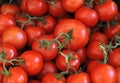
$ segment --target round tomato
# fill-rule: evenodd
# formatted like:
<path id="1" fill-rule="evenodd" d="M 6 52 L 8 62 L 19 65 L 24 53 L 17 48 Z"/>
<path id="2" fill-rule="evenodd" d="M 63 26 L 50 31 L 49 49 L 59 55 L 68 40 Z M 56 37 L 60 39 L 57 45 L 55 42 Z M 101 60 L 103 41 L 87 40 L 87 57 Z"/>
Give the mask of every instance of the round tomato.
<path id="1" fill-rule="evenodd" d="M 117 67 L 116 69 L 118 77 L 117 75 L 117 82 L 115 83 L 120 83 L 120 67 Z"/>
<path id="2" fill-rule="evenodd" d="M 75 50 L 77 50 L 83 47 L 88 43 L 89 37 L 89 33 L 90 33 L 88 28 L 81 22 L 77 20 L 73 19 L 64 19 L 60 21 L 57 25 L 54 31 L 54 34 L 56 38 L 59 34 L 63 33 L 67 33 L 72 30 L 72 36 L 71 34 L 70 44 L 69 42 L 70 46 L 70 49 Z"/>

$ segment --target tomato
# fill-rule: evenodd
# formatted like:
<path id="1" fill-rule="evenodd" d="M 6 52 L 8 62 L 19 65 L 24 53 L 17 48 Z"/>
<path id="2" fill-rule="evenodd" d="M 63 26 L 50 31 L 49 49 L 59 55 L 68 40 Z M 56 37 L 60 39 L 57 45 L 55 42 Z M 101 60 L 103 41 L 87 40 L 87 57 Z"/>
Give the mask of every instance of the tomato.
<path id="1" fill-rule="evenodd" d="M 32 16 L 40 16 L 44 15 L 47 11 L 48 10 L 48 6 L 46 2 L 43 0 L 27 0 L 26 3 L 26 7 L 27 13 L 31 15 Z"/>
<path id="2" fill-rule="evenodd" d="M 20 10 L 24 13 L 28 12 L 27 11 L 26 8 L 26 4 L 27 0 L 22 0 L 20 6 Z"/>
<path id="3" fill-rule="evenodd" d="M 116 15 L 118 11 L 118 7 L 116 3 L 112 0 L 106 0 L 103 4 L 99 4 L 95 5 L 95 8 L 94 8 L 98 14 L 99 18 L 99 20 L 104 22 L 112 20 Z M 108 14 L 108 12 L 109 12 L 109 13 Z"/>
<path id="4" fill-rule="evenodd" d="M 105 44 L 101 42 L 96 40 L 97 41 L 94 41 L 88 44 L 87 49 L 87 54 L 88 58 L 92 59 L 96 59 L 103 60 L 104 54 L 103 56 L 103 51 L 100 47 L 100 45 Z"/>
<path id="5" fill-rule="evenodd" d="M 70 68 L 69 71 L 72 72 L 74 71 L 71 69 L 74 68 L 76 71 L 79 69 L 81 62 L 80 64 L 80 59 L 79 55 L 74 52 L 75 51 L 70 50 L 68 51 L 67 49 L 63 49 L 65 50 L 62 50 L 62 53 L 66 56 L 68 56 L 68 65 L 73 68 Z M 67 68 L 66 60 L 65 57 L 60 54 L 58 54 L 58 56 L 56 58 L 56 64 L 57 68 L 61 71 L 65 71 Z"/>
<path id="6" fill-rule="evenodd" d="M 104 30 L 104 32 L 107 36 L 110 41 L 112 39 L 116 36 L 114 35 L 118 35 L 120 32 L 120 24 L 118 24 L 114 26 L 110 26 L 109 28 L 105 27 Z"/>
<path id="7" fill-rule="evenodd" d="M 15 26 L 16 24 L 15 20 L 13 15 L 9 14 L 0 14 L 0 20 L 1 18 L 0 23 L 0 37 L 4 31 L 8 28 L 12 26 Z"/>
<path id="8" fill-rule="evenodd" d="M 90 27 L 90 28 L 95 26 L 98 22 L 98 16 L 97 12 L 93 9 L 90 8 L 86 6 L 83 6 L 79 8 L 75 13 L 75 19 L 77 19 L 84 23 L 86 26 Z"/>
<path id="9" fill-rule="evenodd" d="M 40 81 L 38 80 L 31 80 L 27 83 L 40 83 Z"/>
<path id="10" fill-rule="evenodd" d="M 114 49 L 113 49 L 109 56 L 109 61 L 108 59 L 109 64 L 110 64 L 115 67 L 120 67 L 120 62 L 119 64 L 120 56 L 120 48 L 116 48 Z"/>
<path id="11" fill-rule="evenodd" d="M 2 57 L 2 54 L 1 57 L 0 55 L 1 59 L 6 60 L 10 60 L 16 58 L 18 55 L 17 49 L 12 45 L 8 43 L 2 43 L 4 44 L 0 44 L 0 53 L 1 55 L 3 51 L 5 53 Z M 0 61 L 0 65 L 3 65 L 3 61 Z M 5 65 L 8 66 L 8 64 Z"/>
<path id="12" fill-rule="evenodd" d="M 117 79 L 117 75 L 116 71 L 114 67 L 108 64 L 99 64 L 95 66 L 94 69 L 93 68 L 90 74 L 91 79 L 92 83 L 116 83 Z"/>
<path id="13" fill-rule="evenodd" d="M 28 44 L 30 47 L 35 39 L 36 38 L 40 37 L 38 36 L 43 36 L 45 34 L 45 30 L 43 28 L 35 26 L 28 26 L 30 27 L 26 27 L 24 30 L 27 36 Z M 31 35 L 31 33 L 32 33 L 32 34 Z"/>
<path id="14" fill-rule="evenodd" d="M 46 73 L 43 77 L 41 81 L 41 83 L 66 83 L 66 80 L 65 77 L 63 76 L 59 78 L 59 77 L 57 78 L 57 74 L 54 74 L 54 73 Z M 59 75 L 58 76 L 59 76 Z"/>
<path id="15" fill-rule="evenodd" d="M 119 23 L 120 23 L 120 11 L 118 11 L 118 12 L 114 19 L 116 21 Z"/>
<path id="16" fill-rule="evenodd" d="M 49 14 L 55 17 L 61 17 L 65 15 L 66 13 L 66 12 L 62 5 L 62 0 L 55 0 L 57 1 L 53 2 L 53 4 L 49 3 L 51 4 L 48 4 L 48 10 Z M 52 0 L 48 0 L 51 1 L 52 3 Z"/>
<path id="17" fill-rule="evenodd" d="M 68 76 L 67 81 L 67 83 L 91 83 L 90 77 L 87 73 L 83 72 L 82 72 Z"/>
<path id="18" fill-rule="evenodd" d="M 39 43 L 43 41 L 43 43 L 47 43 L 44 41 L 48 41 L 48 42 L 52 40 L 53 38 L 54 40 L 54 36 L 51 34 L 52 35 L 48 35 L 40 36 L 38 39 L 38 41 L 34 41 L 32 45 L 32 50 L 35 50 L 41 53 L 44 60 L 47 61 L 53 60 L 57 55 L 58 53 L 58 44 L 55 42 L 51 44 L 49 48 L 42 47 L 42 43 Z"/>
<path id="19" fill-rule="evenodd" d="M 57 73 L 57 68 L 54 62 L 52 61 L 47 61 L 46 63 L 46 60 L 43 64 L 43 66 L 42 70 L 38 75 L 37 73 L 37 78 L 40 79 L 47 73 L 49 72 L 53 73 Z"/>
<path id="20" fill-rule="evenodd" d="M 4 76 L 1 72 L 0 74 L 0 83 L 3 83 L 3 78 Z M 2 66 L 0 66 L 0 71 L 2 72 L 3 71 L 4 73 L 4 70 Z"/>
<path id="21" fill-rule="evenodd" d="M 95 32 L 90 35 L 89 42 L 96 41 L 96 40 L 106 44 L 108 44 L 108 39 L 106 34 L 99 31 L 100 32 L 96 31 L 98 32 Z"/>
<path id="22" fill-rule="evenodd" d="M 10 75 L 8 76 L 4 76 L 3 81 L 3 83 L 28 83 L 28 78 L 27 74 L 24 69 L 18 66 L 15 67 L 12 68 L 11 67 L 9 71 Z"/>
<path id="23" fill-rule="evenodd" d="M 62 0 L 62 3 L 65 10 L 69 12 L 73 13 L 84 4 L 84 0 Z"/>
<path id="24" fill-rule="evenodd" d="M 46 16 L 44 17 L 45 23 L 41 21 L 39 21 L 37 22 L 37 26 L 42 27 L 44 28 L 46 33 L 49 34 L 53 33 L 55 27 L 57 23 L 56 19 L 52 16 L 50 15 L 48 16 Z"/>
<path id="25" fill-rule="evenodd" d="M 28 74 L 28 75 L 32 76 L 30 75 L 36 75 L 37 74 L 42 70 L 43 66 L 43 60 L 42 56 L 39 52 L 31 50 L 29 50 L 24 52 L 19 56 L 24 60 L 24 64 L 22 65 L 21 65 L 25 70 Z"/>
<path id="26" fill-rule="evenodd" d="M 64 32 L 64 33 L 68 33 L 71 29 L 72 31 L 72 36 L 70 40 L 70 49 L 75 50 L 77 50 L 83 47 L 88 43 L 89 37 L 89 29 L 81 22 L 77 20 L 73 19 L 63 19 L 65 20 L 61 20 L 57 25 L 54 31 L 55 38 L 56 37 L 60 34 Z"/>
<path id="27" fill-rule="evenodd" d="M 120 67 L 117 67 L 116 70 L 118 76 L 117 77 L 117 82 L 115 83 L 120 83 Z"/>
<path id="28" fill-rule="evenodd" d="M 0 11 L 2 14 L 6 14 L 7 13 L 11 14 L 15 16 L 20 13 L 20 9 L 18 5 L 12 4 L 3 4 L 0 9 Z"/>
<path id="29" fill-rule="evenodd" d="M 14 27 L 11 27 L 5 30 L 2 36 L 2 42 L 5 43 L 9 43 L 13 45 L 14 46 L 19 50 L 25 47 L 27 43 L 27 36 L 25 32 L 20 28 L 16 26 L 12 26 Z"/>

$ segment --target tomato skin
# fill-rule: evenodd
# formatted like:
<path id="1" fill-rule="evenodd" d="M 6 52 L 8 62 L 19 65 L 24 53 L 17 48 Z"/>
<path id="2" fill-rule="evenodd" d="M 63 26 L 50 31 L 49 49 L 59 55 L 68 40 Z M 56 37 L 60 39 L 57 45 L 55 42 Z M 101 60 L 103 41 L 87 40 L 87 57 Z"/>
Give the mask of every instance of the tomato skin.
<path id="1" fill-rule="evenodd" d="M 35 26 L 28 26 L 30 27 L 26 27 L 24 30 L 27 36 L 28 40 L 28 45 L 31 46 L 36 37 L 37 39 L 39 36 L 43 36 L 45 34 L 45 30 L 43 28 Z M 32 33 L 32 34 L 31 35 L 31 33 Z"/>
<path id="2" fill-rule="evenodd" d="M 0 73 L 0 83 L 3 83 L 3 79 L 4 75 Z M 4 71 L 3 66 L 0 66 L 0 71 Z"/>
<path id="3" fill-rule="evenodd" d="M 3 43 L 1 44 L 0 45 L 0 53 L 3 51 L 7 54 L 1 58 L 3 59 L 10 60 L 16 58 L 18 56 L 18 52 L 16 48 L 12 45 L 8 43 Z M 0 65 L 3 65 L 3 62 L 0 61 Z M 7 62 L 6 65 L 7 66 L 8 66 Z"/>
<path id="4" fill-rule="evenodd" d="M 58 53 L 58 46 L 57 48 L 58 45 L 55 41 L 53 44 L 52 43 L 48 49 L 46 49 L 43 47 L 40 48 L 40 46 L 42 46 L 39 42 L 35 41 L 34 41 L 32 45 L 32 50 L 33 50 L 37 51 L 41 53 L 44 60 L 47 61 L 53 60 L 57 55 Z M 53 36 L 55 35 L 52 34 L 48 35 L 41 36 L 37 39 L 40 41 L 46 39 L 46 41 L 50 41 L 55 37 Z"/>
<path id="5" fill-rule="evenodd" d="M 61 17 L 65 15 L 66 13 L 66 12 L 62 5 L 62 0 L 56 0 L 53 6 L 53 4 L 48 4 L 48 10 L 49 14 L 55 17 Z M 49 0 L 51 1 L 53 0 Z"/>
<path id="6" fill-rule="evenodd" d="M 20 10 L 24 13 L 28 12 L 27 11 L 26 8 L 26 4 L 27 0 L 22 0 L 20 6 Z"/>
<path id="7" fill-rule="evenodd" d="M 71 57 L 72 55 L 73 60 L 68 59 L 68 65 L 69 65 L 76 70 L 78 70 L 80 66 L 81 62 L 80 64 L 80 59 L 79 55 L 74 52 L 75 51 L 70 50 Z M 60 54 L 58 54 L 55 61 L 57 67 L 60 71 L 64 71 L 68 68 L 67 67 L 65 60 L 65 57 L 64 57 Z M 65 49 L 61 51 L 63 52 L 62 53 L 66 55 L 64 56 L 68 56 L 68 52 L 69 52 L 67 49 Z M 68 70 L 71 72 L 73 72 L 73 70 L 71 69 Z"/>
<path id="8" fill-rule="evenodd" d="M 120 67 L 118 67 L 116 68 L 117 76 L 117 82 L 115 83 L 120 83 Z"/>
<path id="9" fill-rule="evenodd" d="M 75 74 L 68 76 L 67 81 L 67 83 L 91 83 L 90 77 L 87 73 L 83 72 L 79 72 L 81 73 Z"/>
<path id="10" fill-rule="evenodd" d="M 0 13 L 1 12 L 3 14 L 4 14 L 8 13 L 13 15 L 14 16 L 15 16 L 20 13 L 20 9 L 18 5 L 12 4 L 3 4 L 1 7 Z"/>
<path id="11" fill-rule="evenodd" d="M 90 75 L 92 82 L 93 83 L 116 83 L 117 79 L 117 75 L 116 71 L 114 67 L 108 64 L 99 64 L 95 66 L 92 70 L 90 74 Z"/>
<path id="12" fill-rule="evenodd" d="M 90 28 L 95 26 L 98 22 L 98 15 L 96 11 L 95 10 L 85 6 L 83 6 L 79 8 L 75 13 L 75 19 L 77 19 L 84 23 L 86 26 Z M 88 18 L 89 18 L 89 19 L 88 20 Z"/>
<path id="13" fill-rule="evenodd" d="M 84 0 L 62 0 L 62 3 L 65 10 L 69 12 L 73 13 L 84 4 Z"/>
<path id="14" fill-rule="evenodd" d="M 43 67 L 43 60 L 42 56 L 39 52 L 31 50 L 29 50 L 24 52 L 23 52 L 20 57 L 23 59 L 24 59 L 24 65 L 21 65 L 25 70 L 27 72 L 29 76 L 38 74 L 42 69 Z"/>
<path id="15" fill-rule="evenodd" d="M 12 26 L 14 27 L 11 27 L 5 30 L 2 36 L 2 42 L 5 43 L 9 43 L 13 45 L 14 46 L 19 50 L 25 47 L 25 46 L 27 42 L 27 36 L 25 32 L 20 28 L 16 26 Z M 22 42 L 21 43 L 21 41 L 22 41 Z"/>
<path id="16" fill-rule="evenodd" d="M 83 47 L 88 43 L 89 37 L 89 29 L 81 22 L 77 20 L 73 19 L 64 19 L 60 21 L 57 25 L 54 31 L 54 34 L 56 38 L 59 34 L 60 34 L 64 32 L 64 33 L 68 33 L 71 29 L 73 31 L 72 34 L 72 39 L 70 39 L 70 46 L 71 48 L 70 49 L 74 50 L 78 50 L 78 49 Z"/>
<path id="17" fill-rule="evenodd" d="M 96 7 L 94 8 L 98 14 L 99 18 L 99 20 L 104 22 L 112 20 L 116 15 L 118 11 L 118 7 L 116 3 L 115 2 L 111 0 L 108 0 L 102 4 L 98 4 L 94 6 Z M 108 14 L 108 12 L 109 12 L 109 13 Z"/>
<path id="18" fill-rule="evenodd" d="M 109 61 L 108 59 L 109 64 L 110 64 L 115 67 L 120 67 L 120 62 L 119 64 L 120 56 L 120 48 L 116 48 L 114 49 L 113 49 L 109 56 Z"/>
<path id="19" fill-rule="evenodd" d="M 46 2 L 43 0 L 27 0 L 26 3 L 26 7 L 27 13 L 28 13 L 32 16 L 40 16 L 44 15 L 47 11 L 48 10 L 48 6 Z"/>
<path id="20" fill-rule="evenodd" d="M 28 78 L 27 74 L 24 69 L 18 66 L 17 66 L 15 67 L 14 67 L 9 70 L 10 72 L 10 76 L 4 76 L 3 81 L 3 83 L 28 83 Z"/>
<path id="21" fill-rule="evenodd" d="M 37 24 L 37 26 L 41 27 L 45 29 L 46 34 L 52 34 L 57 23 L 56 19 L 52 16 L 50 14 L 49 16 L 45 16 L 44 18 L 46 22 L 45 25 L 42 21 L 38 21 Z"/>
<path id="22" fill-rule="evenodd" d="M 15 20 L 13 15 L 9 14 L 0 14 L 0 20 L 1 18 L 0 23 L 0 37 L 6 29 L 12 26 L 15 26 L 16 24 Z"/>
<path id="23" fill-rule="evenodd" d="M 61 79 L 55 77 L 55 75 L 56 75 L 58 74 L 50 73 L 46 73 L 43 77 L 41 81 L 41 83 L 66 83 L 66 80 L 64 76 L 61 77 Z"/>

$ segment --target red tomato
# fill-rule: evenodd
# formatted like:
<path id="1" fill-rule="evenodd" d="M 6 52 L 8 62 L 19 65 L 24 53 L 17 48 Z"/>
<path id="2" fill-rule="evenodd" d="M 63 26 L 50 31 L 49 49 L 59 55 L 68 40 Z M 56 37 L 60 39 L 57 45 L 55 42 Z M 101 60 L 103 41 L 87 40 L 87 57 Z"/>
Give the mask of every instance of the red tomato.
<path id="1" fill-rule="evenodd" d="M 42 56 L 39 52 L 31 50 L 30 50 L 23 52 L 20 57 L 23 59 L 24 59 L 24 64 L 22 66 L 26 71 L 28 74 L 28 75 L 32 76 L 30 75 L 36 75 L 37 74 L 42 70 L 43 66 L 43 60 Z"/>
<path id="2" fill-rule="evenodd" d="M 48 16 L 46 16 L 44 17 L 45 23 L 42 22 L 42 20 L 37 22 L 37 26 L 44 28 L 46 33 L 49 34 L 53 33 L 55 27 L 57 23 L 56 19 L 52 16 L 50 15 Z"/>
<path id="3" fill-rule="evenodd" d="M 120 58 L 120 48 L 116 48 L 114 49 L 113 49 L 109 56 L 109 61 L 108 59 L 109 64 L 110 64 L 115 67 L 120 67 L 120 62 L 119 64 Z"/>
<path id="4" fill-rule="evenodd" d="M 8 28 L 12 26 L 15 26 L 16 24 L 15 20 L 13 15 L 9 14 L 0 14 L 0 37 L 4 31 Z"/>
<path id="5" fill-rule="evenodd" d="M 118 77 L 117 75 L 117 82 L 115 83 L 120 83 L 120 67 L 117 67 L 116 69 Z"/>
<path id="6" fill-rule="evenodd" d="M 13 15 L 14 16 L 15 16 L 20 13 L 20 9 L 18 5 L 12 4 L 3 4 L 0 9 L 2 9 L 0 11 L 3 15 L 4 14 L 8 13 Z"/>
<path id="7" fill-rule="evenodd" d="M 4 75 L 0 73 L 0 83 L 3 83 L 3 79 Z M 4 72 L 3 66 L 0 66 L 0 71 L 2 72 L 3 71 Z"/>
<path id="8" fill-rule="evenodd" d="M 25 47 L 27 42 L 27 36 L 25 32 L 20 28 L 16 26 L 12 26 L 14 27 L 11 27 L 5 30 L 2 36 L 2 42 L 5 43 L 9 43 L 13 45 L 14 46 L 19 50 Z"/>
<path id="9" fill-rule="evenodd" d="M 32 16 L 40 16 L 44 15 L 47 11 L 48 10 L 48 6 L 46 2 L 43 0 L 27 0 L 26 3 L 26 7 L 27 13 L 31 15 Z"/>
<path id="10" fill-rule="evenodd" d="M 66 83 L 66 81 L 65 77 L 61 76 L 63 77 L 57 78 L 57 76 L 56 78 L 57 74 L 52 73 L 48 73 L 44 75 L 41 81 L 41 83 Z"/>
<path id="11" fill-rule="evenodd" d="M 8 43 L 2 43 L 4 44 L 0 44 L 0 54 L 3 52 L 6 54 L 2 56 L 1 54 L 1 59 L 8 60 L 10 60 L 16 58 L 18 55 L 17 49 L 12 45 Z M 0 61 L 0 65 L 3 65 L 3 62 Z M 7 66 L 9 65 L 7 64 L 6 64 Z"/>
<path id="12" fill-rule="evenodd" d="M 75 19 L 77 19 L 84 23 L 86 26 L 90 27 L 90 28 L 95 26 L 98 22 L 98 15 L 96 11 L 88 7 L 84 6 L 80 7 L 75 13 Z"/>
<path id="13" fill-rule="evenodd" d="M 113 66 L 106 64 L 99 64 L 95 66 L 92 70 L 90 74 L 91 79 L 92 83 L 116 83 L 117 79 L 117 73 L 115 69 L 114 70 Z"/>
<path id="14" fill-rule="evenodd" d="M 54 40 L 54 36 L 52 35 L 43 35 L 45 36 L 40 36 L 38 39 L 38 41 L 34 41 L 32 45 L 32 50 L 35 50 L 41 53 L 44 60 L 47 61 L 53 60 L 57 55 L 58 53 L 58 46 L 57 48 L 58 44 L 56 42 L 52 43 L 49 48 L 42 47 L 41 48 L 42 44 L 38 42 L 44 41 L 48 41 L 48 42 L 52 40 L 53 38 Z"/>
<path id="15" fill-rule="evenodd" d="M 28 26 L 30 27 L 26 27 L 24 30 L 27 36 L 28 44 L 30 47 L 35 39 L 36 38 L 40 37 L 38 36 L 43 36 L 45 33 L 44 29 L 40 27 L 32 26 Z"/>
<path id="16" fill-rule="evenodd" d="M 38 80 L 31 80 L 27 83 L 42 83 Z"/>
<path id="17" fill-rule="evenodd" d="M 47 73 L 49 72 L 53 73 L 57 73 L 57 68 L 54 62 L 52 61 L 47 61 L 46 63 L 46 60 L 43 64 L 43 66 L 42 70 L 38 75 L 37 73 L 37 78 L 40 79 Z"/>
<path id="18" fill-rule="evenodd" d="M 56 0 L 55 3 L 54 1 L 52 5 L 50 2 L 48 9 L 49 14 L 55 17 L 61 17 L 65 15 L 66 13 L 66 12 L 62 5 L 62 0 Z M 48 0 L 51 1 L 52 3 L 52 0 Z"/>
<path id="19" fill-rule="evenodd" d="M 61 20 L 57 25 L 54 31 L 55 38 L 56 37 L 60 34 L 64 32 L 64 33 L 68 33 L 71 29 L 72 31 L 72 38 L 70 40 L 70 49 L 75 50 L 77 50 L 83 47 L 88 43 L 89 37 L 89 31 L 87 27 L 81 22 L 77 20 L 73 19 L 63 19 L 65 20 Z"/>
<path id="20" fill-rule="evenodd" d="M 65 10 L 69 12 L 73 13 L 84 4 L 84 0 L 62 0 L 62 3 Z"/>
<path id="21" fill-rule="evenodd" d="M 85 72 L 81 72 L 81 73 L 70 75 L 69 75 L 67 79 L 67 83 L 91 83 L 90 76 L 86 73 Z"/>
<path id="22" fill-rule="evenodd" d="M 26 8 L 26 4 L 27 0 L 22 0 L 20 6 L 20 10 L 24 13 L 28 12 L 27 11 Z"/>
<path id="23" fill-rule="evenodd" d="M 79 55 L 74 52 L 75 51 L 69 50 L 71 51 L 66 50 L 62 50 L 62 53 L 66 55 L 64 56 L 68 56 L 68 65 L 73 68 L 77 71 L 79 69 L 81 62 L 80 64 L 80 59 Z M 56 57 L 56 64 L 57 68 L 61 71 L 65 71 L 67 68 L 66 60 L 65 57 L 60 54 Z M 70 67 L 69 71 L 72 72 L 70 71 L 74 72 L 73 71 Z M 72 59 L 71 60 L 71 58 L 72 58 Z"/>
<path id="24" fill-rule="evenodd" d="M 24 69 L 18 66 L 15 67 L 11 68 L 10 67 L 9 73 L 10 71 L 10 75 L 8 76 L 4 76 L 3 81 L 3 83 L 28 83 L 28 78 L 27 74 L 24 70 Z"/>
<path id="25" fill-rule="evenodd" d="M 118 11 L 118 7 L 116 3 L 112 0 L 108 0 L 106 1 L 102 4 L 99 4 L 95 5 L 95 9 L 98 14 L 99 18 L 99 20 L 104 22 L 112 20 L 116 15 Z M 109 12 L 109 13 L 108 14 L 108 12 Z"/>

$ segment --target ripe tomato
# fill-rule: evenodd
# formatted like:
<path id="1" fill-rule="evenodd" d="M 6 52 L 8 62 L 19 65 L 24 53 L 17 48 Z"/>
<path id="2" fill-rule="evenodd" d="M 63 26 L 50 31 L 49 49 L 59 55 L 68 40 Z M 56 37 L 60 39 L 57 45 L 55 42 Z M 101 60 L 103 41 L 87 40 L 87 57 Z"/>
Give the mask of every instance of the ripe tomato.
<path id="1" fill-rule="evenodd" d="M 12 68 L 10 68 L 9 73 L 10 71 L 10 75 L 8 76 L 4 76 L 3 81 L 3 83 L 28 83 L 28 78 L 27 74 L 24 69 L 18 66 Z"/>
<path id="2" fill-rule="evenodd" d="M 99 64 L 95 66 L 92 70 L 90 74 L 91 79 L 92 83 L 116 83 L 117 79 L 117 73 L 113 66 L 112 66 L 108 64 Z"/>
<path id="3" fill-rule="evenodd" d="M 114 49 L 113 49 L 109 56 L 109 61 L 108 59 L 109 64 L 110 64 L 115 67 L 120 67 L 120 62 L 119 64 L 120 56 L 120 48 L 116 48 Z"/>
<path id="4" fill-rule="evenodd" d="M 48 10 L 48 6 L 46 2 L 43 0 L 27 0 L 26 3 L 26 7 L 27 13 L 31 15 L 32 16 L 40 16 L 44 15 L 47 11 Z"/>
<path id="5" fill-rule="evenodd" d="M 0 53 L 1 55 L 2 53 L 2 52 L 6 53 L 2 56 L 2 55 L 1 56 L 1 59 L 7 60 L 10 60 L 16 58 L 18 55 L 17 49 L 12 45 L 8 43 L 4 43 L 0 44 Z M 0 65 L 3 65 L 3 61 L 0 61 Z M 5 65 L 8 66 L 8 63 Z"/>
<path id="6" fill-rule="evenodd" d="M 62 0 L 54 0 L 56 1 L 52 3 L 54 4 L 49 3 L 51 4 L 48 4 L 48 10 L 49 14 L 55 17 L 61 17 L 65 15 L 66 13 L 66 12 L 62 5 Z M 48 0 L 51 2 L 52 2 L 52 0 Z"/>
<path id="7" fill-rule="evenodd" d="M 28 12 L 27 11 L 26 8 L 26 4 L 27 0 L 22 0 L 20 6 L 20 10 L 24 13 Z"/>
<path id="8" fill-rule="evenodd" d="M 58 53 L 58 44 L 55 42 L 51 44 L 49 48 L 42 47 L 42 44 L 38 42 L 46 41 L 48 41 L 48 42 L 52 40 L 53 38 L 54 40 L 54 37 L 52 33 L 51 35 L 47 35 L 41 36 L 38 38 L 38 41 L 34 41 L 32 45 L 32 50 L 35 50 L 41 53 L 44 60 L 47 61 L 53 60 L 57 55 Z M 46 42 L 42 42 L 44 43 Z"/>
<path id="9" fill-rule="evenodd" d="M 76 74 L 75 74 L 68 76 L 67 81 L 67 83 L 91 83 L 90 77 L 87 73 L 83 72 L 80 73 Z"/>
<path id="10" fill-rule="evenodd" d="M 12 26 L 14 27 L 11 27 L 5 30 L 2 36 L 2 42 L 5 43 L 9 43 L 13 45 L 14 46 L 19 50 L 25 47 L 27 42 L 27 36 L 25 32 L 20 28 L 16 26 Z"/>
<path id="11" fill-rule="evenodd" d="M 0 9 L 0 12 L 3 14 L 7 14 L 5 13 L 13 14 L 11 15 L 15 16 L 20 13 L 20 9 L 18 5 L 14 4 L 3 4 Z"/>
<path id="12" fill-rule="evenodd" d="M 0 74 L 0 83 L 3 83 L 3 78 L 4 76 L 1 72 Z M 2 72 L 3 71 L 4 72 L 3 66 L 0 66 L 0 71 Z"/>
<path id="13" fill-rule="evenodd" d="M 37 39 L 39 36 L 43 36 L 45 34 L 45 30 L 43 28 L 34 26 L 28 26 L 30 27 L 26 27 L 24 30 L 27 36 L 28 45 L 31 46 L 32 44 L 36 37 Z M 32 34 L 31 35 L 31 33 L 32 33 Z"/>
<path id="14" fill-rule="evenodd" d="M 37 26 L 44 28 L 46 33 L 49 34 L 53 33 L 55 27 L 57 23 L 56 19 L 52 16 L 50 15 L 49 16 L 45 16 L 44 18 L 45 22 L 44 24 L 42 21 L 38 21 L 37 24 Z"/>
<path id="15" fill-rule="evenodd" d="M 118 7 L 116 3 L 112 0 L 106 0 L 103 4 L 99 4 L 95 5 L 95 9 L 98 14 L 99 18 L 99 20 L 104 22 L 112 20 L 116 15 L 118 11 Z M 108 14 L 108 12 L 109 12 L 109 13 Z"/>
<path id="16" fill-rule="evenodd" d="M 64 76 L 63 76 L 59 78 L 57 78 L 57 74 L 51 73 L 46 73 L 42 78 L 41 83 L 66 83 L 66 80 Z"/>
<path id="17" fill-rule="evenodd" d="M 120 67 L 118 67 L 116 68 L 117 76 L 117 82 L 115 83 L 120 83 Z"/>
<path id="18" fill-rule="evenodd" d="M 36 75 L 37 74 L 42 70 L 43 66 L 43 60 L 42 56 L 39 52 L 31 50 L 29 50 L 24 52 L 23 52 L 20 57 L 23 59 L 24 59 L 24 64 L 22 66 L 28 74 L 28 75 L 32 76 L 30 75 Z"/>
<path id="19" fill-rule="evenodd" d="M 0 20 L 1 18 L 0 23 L 0 37 L 6 29 L 12 26 L 15 26 L 16 24 L 15 20 L 13 15 L 9 14 L 0 14 Z"/>
<path id="20" fill-rule="evenodd" d="M 90 27 L 90 28 L 95 26 L 98 22 L 98 15 L 96 11 L 95 10 L 85 6 L 83 6 L 79 8 L 75 13 L 75 19 L 77 19 L 84 23 L 86 26 Z M 89 18 L 89 19 L 88 20 L 88 18 Z"/>
<path id="21" fill-rule="evenodd" d="M 62 0 L 62 3 L 65 10 L 69 12 L 73 13 L 84 4 L 84 0 Z"/>
<path id="22" fill-rule="evenodd" d="M 79 69 L 81 62 L 80 64 L 80 59 L 79 55 L 75 53 L 75 52 L 71 50 L 69 52 L 67 49 L 63 49 L 65 50 L 62 50 L 62 53 L 66 55 L 64 56 L 68 56 L 68 65 L 73 68 L 77 71 Z M 56 64 L 57 68 L 61 71 L 65 71 L 67 68 L 66 60 L 65 57 L 60 54 L 58 54 L 58 56 L 56 58 Z M 70 67 L 69 71 L 72 72 L 70 71 L 74 72 L 73 71 Z"/>
<path id="23" fill-rule="evenodd" d="M 72 36 L 70 40 L 70 49 L 75 50 L 77 50 L 83 47 L 88 43 L 89 37 L 89 31 L 87 27 L 81 22 L 77 20 L 73 19 L 64 19 L 60 21 L 57 25 L 54 31 L 55 38 L 56 37 L 60 34 L 64 32 L 64 33 L 68 33 L 71 29 L 72 31 Z"/>

